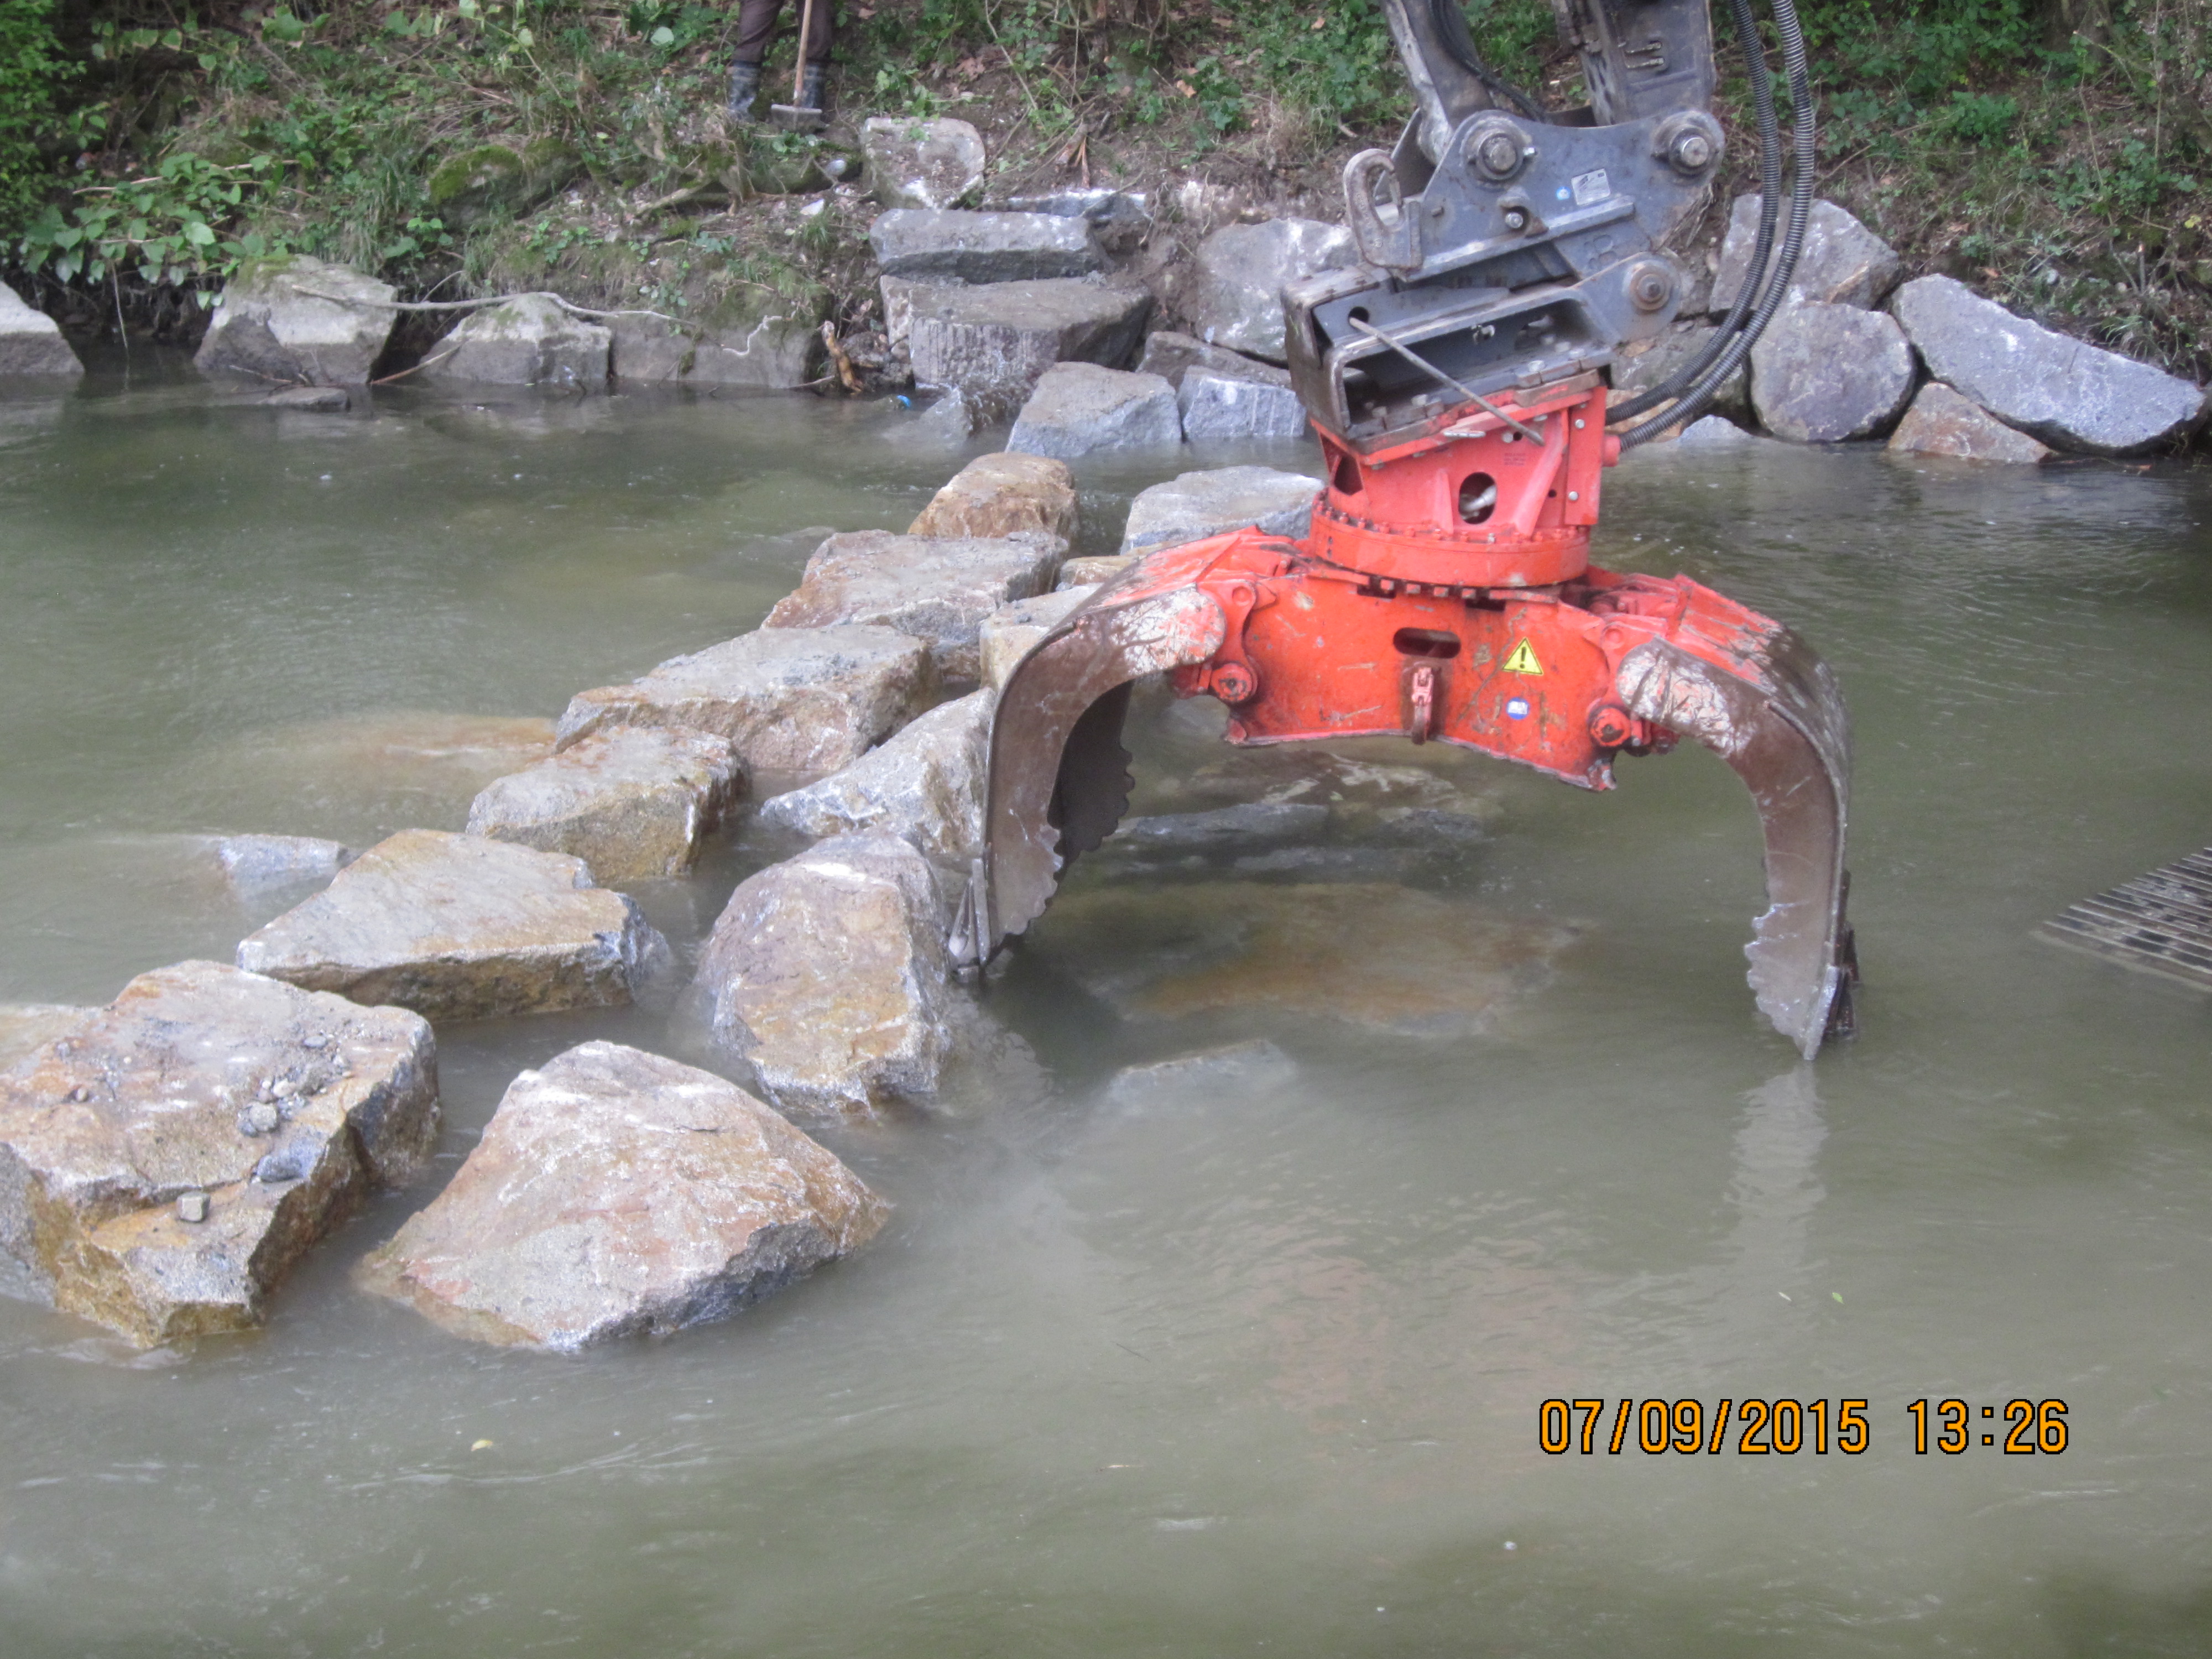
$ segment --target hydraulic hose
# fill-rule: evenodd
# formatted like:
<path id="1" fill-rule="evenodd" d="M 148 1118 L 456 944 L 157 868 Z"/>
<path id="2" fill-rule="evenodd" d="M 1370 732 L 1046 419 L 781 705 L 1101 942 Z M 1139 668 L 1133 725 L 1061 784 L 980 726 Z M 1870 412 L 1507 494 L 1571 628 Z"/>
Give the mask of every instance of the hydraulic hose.
<path id="1" fill-rule="evenodd" d="M 1456 64 L 1494 96 L 1510 104 L 1527 119 L 1547 124 L 1550 118 L 1534 99 L 1495 74 L 1480 57 L 1459 0 L 1431 0 L 1431 17 L 1437 37 Z"/>

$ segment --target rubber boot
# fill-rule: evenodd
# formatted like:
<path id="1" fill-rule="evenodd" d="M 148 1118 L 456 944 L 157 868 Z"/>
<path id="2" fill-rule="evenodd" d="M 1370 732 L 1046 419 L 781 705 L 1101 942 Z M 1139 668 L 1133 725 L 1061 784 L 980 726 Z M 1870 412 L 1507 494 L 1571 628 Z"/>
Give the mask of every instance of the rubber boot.
<path id="1" fill-rule="evenodd" d="M 732 64 L 728 112 L 732 118 L 741 122 L 753 120 L 761 76 L 761 67 L 758 64 L 738 61 Z"/>
<path id="2" fill-rule="evenodd" d="M 827 64 L 809 64 L 804 68 L 799 106 L 809 110 L 826 112 Z"/>

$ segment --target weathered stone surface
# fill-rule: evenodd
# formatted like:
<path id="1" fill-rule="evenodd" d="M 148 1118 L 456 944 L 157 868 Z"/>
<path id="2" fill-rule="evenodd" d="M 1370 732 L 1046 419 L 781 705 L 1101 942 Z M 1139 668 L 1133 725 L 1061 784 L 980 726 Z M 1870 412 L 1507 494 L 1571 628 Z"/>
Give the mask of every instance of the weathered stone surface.
<path id="1" fill-rule="evenodd" d="M 1148 816 L 1126 820 L 1101 848 L 1099 852 L 1158 860 L 1194 856 L 1212 859 L 1309 842 L 1326 833 L 1331 815 L 1326 804 L 1299 802 L 1256 802 L 1195 812 Z"/>
<path id="2" fill-rule="evenodd" d="M 1308 430 L 1307 415 L 1301 399 L 1292 389 L 1243 378 L 1227 379 L 1207 369 L 1194 368 L 1186 374 L 1178 398 L 1185 439 L 1194 443 L 1211 440 L 1252 440 L 1299 437 Z"/>
<path id="3" fill-rule="evenodd" d="M 450 155 L 432 172 L 425 184 L 430 204 L 448 223 L 463 228 L 479 224 L 497 212 L 518 216 L 558 190 L 582 170 L 581 158 L 564 140 L 549 136 L 532 141 L 519 150 L 501 143 L 479 144 Z"/>
<path id="4" fill-rule="evenodd" d="M 1115 554 L 1070 558 L 1063 563 L 1056 591 L 1066 592 L 1092 588 L 1112 580 L 1134 562 L 1139 556 L 1133 554 Z"/>
<path id="5" fill-rule="evenodd" d="M 1010 601 L 1050 590 L 1066 551 L 1065 541 L 1040 532 L 1019 532 L 1010 537 L 937 538 L 864 531 L 829 538 L 809 560 L 801 586 L 770 610 L 763 630 L 814 629 L 848 623 L 879 624 L 927 642 L 939 672 L 948 678 L 971 679 L 980 677 L 979 628 L 983 617 Z"/>
<path id="6" fill-rule="evenodd" d="M 301 381 L 319 384 L 365 385 L 388 339 L 396 315 L 393 287 L 346 267 L 300 255 L 245 263 L 228 281 L 194 360 L 202 374 L 237 374 L 263 381 Z"/>
<path id="7" fill-rule="evenodd" d="M 1115 1074 L 1103 1092 L 1103 1102 L 1112 1107 L 1139 1109 L 1177 1104 L 1201 1107 L 1226 1095 L 1246 1098 L 1277 1092 L 1297 1080 L 1297 1066 L 1275 1042 L 1257 1039 L 1195 1051 L 1147 1064 L 1127 1066 Z"/>
<path id="8" fill-rule="evenodd" d="M 0 379 L 27 378 L 46 380 L 82 377 L 83 366 L 52 319 L 26 303 L 11 287 L 0 283 Z"/>
<path id="9" fill-rule="evenodd" d="M 930 704 L 939 682 L 936 662 L 928 643 L 884 626 L 763 629 L 663 663 L 634 684 L 593 689 L 573 697 L 559 724 L 557 744 L 564 749 L 598 732 L 622 726 L 686 727 L 728 738 L 750 773 L 811 778 L 842 767 Z"/>
<path id="10" fill-rule="evenodd" d="M 912 289 L 907 340 L 915 378 L 924 386 L 959 386 L 976 406 L 994 413 L 1017 408 L 1050 367 L 1061 362 L 1085 362 L 1117 368 L 1132 355 L 1151 307 L 1152 297 L 1143 291 L 1112 288 L 1079 279 L 1052 279 L 974 287 L 935 286 Z"/>
<path id="11" fill-rule="evenodd" d="M 1085 276 L 1104 269 L 1108 260 L 1084 218 L 1029 213 L 896 209 L 880 215 L 870 228 L 869 239 L 881 272 L 889 276 L 926 281 L 982 283 Z"/>
<path id="12" fill-rule="evenodd" d="M 1847 210 L 1832 202 L 1817 198 L 1808 216 L 1805 238 L 1784 304 L 1808 301 L 1868 308 L 1879 305 L 1899 279 L 1903 266 L 1897 253 Z M 1762 197 L 1753 192 L 1735 198 L 1707 308 L 1714 315 L 1724 314 L 1734 305 L 1755 243 Z M 1789 210 L 1785 202 L 1776 229 L 1777 244 L 1786 228 Z"/>
<path id="13" fill-rule="evenodd" d="M 746 776 L 729 738 L 690 729 L 622 726 L 593 734 L 523 772 L 495 781 L 476 798 L 468 817 L 467 833 L 581 858 L 598 881 L 615 883 L 684 874 L 694 862 L 704 841 L 744 793 Z"/>
<path id="14" fill-rule="evenodd" d="M 1386 826 L 1420 811 L 1449 814 L 1480 826 L 1495 817 L 1499 809 L 1495 795 L 1476 784 L 1462 758 L 1432 748 L 1443 769 L 1398 762 L 1408 747 L 1393 739 L 1360 739 L 1328 748 L 1310 744 L 1273 745 L 1229 753 L 1173 780 L 1164 780 L 1160 795 L 1172 804 L 1195 807 L 1237 804 L 1325 805 L 1333 830 L 1361 836 L 1378 836 Z M 1204 701 L 1176 702 L 1176 712 L 1203 710 Z"/>
<path id="15" fill-rule="evenodd" d="M 107 1008 L 94 1010 L 0 1073 L 0 1291 L 92 1319 L 146 1346 L 252 1326 L 295 1261 L 356 1206 L 369 1187 L 405 1180 L 428 1151 L 438 1121 L 434 1041 L 427 1023 L 395 1007 L 364 1007 L 212 963 L 188 962 L 140 975 Z M 203 1221 L 183 1220 L 177 1200 L 198 1193 L 207 1200 Z"/>
<path id="16" fill-rule="evenodd" d="M 942 288 L 963 286 L 960 284 L 917 281 L 898 276 L 884 276 L 878 279 L 887 344 L 895 349 L 908 343 L 915 295 Z"/>
<path id="17" fill-rule="evenodd" d="M 916 849 L 892 835 L 836 836 L 749 878 L 737 888 L 702 951 L 697 975 L 715 1041 L 750 1066 L 763 1092 L 784 1110 L 826 1118 L 870 1116 L 892 1102 L 933 1094 L 951 1048 L 944 919 L 930 866 Z"/>
<path id="18" fill-rule="evenodd" d="M 1063 461 L 1039 455 L 1003 452 L 976 457 L 940 489 L 908 529 L 908 535 L 944 538 L 997 538 L 1027 531 L 1044 532 L 1073 544 L 1079 533 L 1079 501 L 1072 475 Z"/>
<path id="19" fill-rule="evenodd" d="M 667 945 L 626 896 L 595 886 L 580 860 L 474 836 L 412 829 L 392 836 L 362 854 L 325 890 L 246 938 L 237 949 L 240 968 L 368 1004 L 395 1003 L 434 1018 L 481 1018 L 628 1002 L 635 988 L 667 962 Z"/>
<path id="20" fill-rule="evenodd" d="M 1308 533 L 1313 500 L 1322 487 L 1319 479 L 1260 466 L 1238 466 L 1186 473 L 1140 492 L 1132 502 L 1121 544 L 1122 553 L 1143 553 L 1252 526 L 1269 532 L 1296 538 Z"/>
<path id="21" fill-rule="evenodd" d="M 850 833 L 880 832 L 896 836 L 926 854 L 963 860 L 981 849 L 983 803 L 995 693 L 988 688 L 940 706 L 918 718 L 872 751 L 827 778 L 765 801 L 757 814 L 763 823 L 818 840 Z"/>
<path id="22" fill-rule="evenodd" d="M 1893 317 L 1850 306 L 1808 301 L 1782 307 L 1752 350 L 1752 398 L 1761 423 L 1778 436 L 1801 442 L 1830 442 L 1866 436 L 1885 429 L 1904 408 L 1915 384 L 1916 367 L 1911 348 Z"/>
<path id="23" fill-rule="evenodd" d="M 1087 221 L 1095 236 L 1109 253 L 1121 255 L 1133 252 L 1142 241 L 1153 222 L 1146 192 L 1124 191 L 1103 185 L 1012 198 L 1005 204 L 1008 210 L 1078 217 Z"/>
<path id="24" fill-rule="evenodd" d="M 64 1035 L 99 1011 L 75 1005 L 27 1004 L 0 1004 L 0 1071 L 4 1071 L 58 1036 Z"/>
<path id="25" fill-rule="evenodd" d="M 982 137 L 971 124 L 958 119 L 877 116 L 864 122 L 861 137 L 867 181 L 877 200 L 887 207 L 937 210 L 957 207 L 980 188 L 984 178 L 986 151 Z"/>
<path id="26" fill-rule="evenodd" d="M 319 838 L 251 834 L 214 837 L 210 849 L 228 883 L 243 897 L 313 882 L 328 881 L 357 855 L 341 843 Z"/>
<path id="27" fill-rule="evenodd" d="M 2205 412 L 2205 391 L 2153 367 L 2045 329 L 1975 295 L 1950 276 L 1929 276 L 1904 284 L 1890 307 L 1936 379 L 1944 381 L 2000 420 L 2061 450 L 2124 455 L 2148 449 L 2193 430 Z"/>
<path id="28" fill-rule="evenodd" d="M 358 1269 L 364 1287 L 410 1305 L 455 1334 L 485 1341 L 568 1352 L 625 1337 L 665 1334 L 731 1315 L 865 1243 L 879 1230 L 890 1208 L 834 1156 L 748 1093 L 711 1073 L 614 1042 L 589 1042 L 515 1077 L 477 1146 L 446 1189 Z"/>
<path id="29" fill-rule="evenodd" d="M 824 289 L 800 298 L 750 295 L 757 303 L 731 304 L 716 315 L 685 325 L 641 313 L 617 313 L 605 320 L 611 337 L 610 366 L 615 377 L 626 384 L 741 386 L 769 390 L 788 389 L 810 383 L 823 351 L 818 331 L 830 296 Z"/>
<path id="30" fill-rule="evenodd" d="M 1941 381 L 1929 381 L 1921 388 L 1887 446 L 1892 452 L 1923 453 L 1972 460 L 2024 464 L 2038 464 L 2052 453 L 2048 447 L 1993 418 L 1972 402 Z"/>
<path id="31" fill-rule="evenodd" d="M 1645 351 L 1616 363 L 1613 378 L 1616 403 L 1660 385 L 1678 370 L 1691 365 L 1718 331 L 1715 325 L 1680 325 L 1662 337 Z M 1719 387 L 1709 411 L 1742 421 L 1751 418 L 1749 362 L 1747 358 Z"/>
<path id="32" fill-rule="evenodd" d="M 1193 286 L 1188 304 L 1193 334 L 1206 343 L 1279 362 L 1286 361 L 1281 291 L 1287 283 L 1317 273 L 1352 264 L 1357 258 L 1356 246 L 1346 228 L 1310 220 L 1285 218 L 1250 225 L 1228 224 L 1209 234 L 1195 251 Z"/>
<path id="33" fill-rule="evenodd" d="M 589 391 L 604 389 L 611 370 L 612 332 L 605 325 L 573 315 L 549 296 L 527 295 L 473 313 L 428 354 L 422 373 L 424 379 L 463 383 L 540 386 Z"/>
<path id="34" fill-rule="evenodd" d="M 1186 374 L 1193 369 L 1207 371 L 1224 379 L 1246 380 L 1286 388 L 1291 384 L 1287 369 L 1223 347 L 1211 345 L 1188 334 L 1162 329 L 1147 336 L 1138 368 L 1142 372 L 1159 374 L 1180 390 Z"/>
<path id="35" fill-rule="evenodd" d="M 262 399 L 264 405 L 277 409 L 320 413 L 343 413 L 351 407 L 351 396 L 343 387 L 303 386 L 280 388 Z"/>
<path id="36" fill-rule="evenodd" d="M 1677 441 L 1686 447 L 1694 448 L 1739 447 L 1761 441 L 1757 436 L 1724 417 L 1708 414 L 1680 430 Z"/>
<path id="37" fill-rule="evenodd" d="M 1100 448 L 1173 446 L 1182 442 L 1182 432 L 1175 390 L 1159 376 L 1111 369 L 1085 363 L 1062 363 L 1047 370 L 1022 408 L 1007 442 L 1011 451 L 1072 459 Z"/>
<path id="38" fill-rule="evenodd" d="M 1097 592 L 1096 584 L 1070 587 L 1064 585 L 1053 592 L 1018 601 L 994 612 L 984 619 L 980 630 L 981 678 L 988 687 L 1000 690 L 1024 656 L 1055 625 Z"/>

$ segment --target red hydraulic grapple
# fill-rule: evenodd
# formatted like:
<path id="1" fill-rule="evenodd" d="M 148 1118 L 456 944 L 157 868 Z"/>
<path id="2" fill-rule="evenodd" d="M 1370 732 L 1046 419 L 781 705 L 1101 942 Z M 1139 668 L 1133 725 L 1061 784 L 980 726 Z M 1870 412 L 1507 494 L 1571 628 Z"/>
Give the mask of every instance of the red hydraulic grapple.
<path id="1" fill-rule="evenodd" d="M 1673 319 L 1683 279 L 1661 246 L 1718 162 L 1722 135 L 1705 109 L 1712 72 L 1705 0 L 1572 0 L 1569 9 L 1595 109 L 1547 117 L 1480 64 L 1455 0 L 1385 0 L 1421 106 L 1395 154 L 1367 151 L 1346 168 L 1347 201 L 1364 261 L 1285 292 L 1291 369 L 1319 434 L 1327 480 L 1303 540 L 1247 529 L 1147 555 L 1054 629 L 1019 665 L 1003 690 L 993 742 L 984 854 L 954 945 L 976 962 L 1043 911 L 1068 860 L 1112 832 L 1131 787 L 1118 737 L 1131 681 L 1164 670 L 1181 695 L 1212 694 L 1230 708 L 1229 741 L 1246 744 L 1391 733 L 1462 744 L 1596 790 L 1612 787 L 1613 757 L 1667 751 L 1686 732 L 1718 751 L 1753 790 L 1762 819 L 1770 904 L 1747 951 L 1758 1007 L 1808 1056 L 1849 1024 L 1855 962 L 1844 914 L 1848 720 L 1831 672 L 1791 630 L 1688 580 L 1610 574 L 1587 561 L 1604 470 L 1629 445 L 1696 415 L 1737 366 L 1787 288 L 1809 199 L 1810 106 L 1790 0 L 1775 0 L 1796 120 L 1794 189 L 1782 236 L 1779 143 L 1763 56 L 1751 58 L 1766 169 L 1762 233 L 1740 296 L 1703 357 L 1653 391 L 1608 410 L 1607 368 L 1619 345 L 1654 336 Z M 1735 0 L 1740 39 L 1756 40 L 1747 0 Z"/>

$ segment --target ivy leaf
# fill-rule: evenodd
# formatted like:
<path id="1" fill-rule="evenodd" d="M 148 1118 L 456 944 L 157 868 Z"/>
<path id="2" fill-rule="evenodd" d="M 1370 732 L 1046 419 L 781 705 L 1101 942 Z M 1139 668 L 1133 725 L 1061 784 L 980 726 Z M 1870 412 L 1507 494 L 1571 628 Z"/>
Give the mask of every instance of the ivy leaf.
<path id="1" fill-rule="evenodd" d="M 197 248 L 212 246 L 216 240 L 216 234 L 203 220 L 194 219 L 186 222 L 183 228 L 183 234 L 186 240 Z"/>

